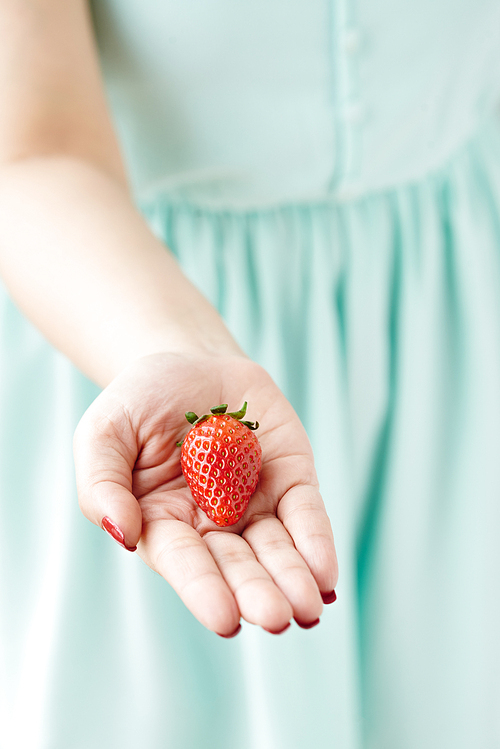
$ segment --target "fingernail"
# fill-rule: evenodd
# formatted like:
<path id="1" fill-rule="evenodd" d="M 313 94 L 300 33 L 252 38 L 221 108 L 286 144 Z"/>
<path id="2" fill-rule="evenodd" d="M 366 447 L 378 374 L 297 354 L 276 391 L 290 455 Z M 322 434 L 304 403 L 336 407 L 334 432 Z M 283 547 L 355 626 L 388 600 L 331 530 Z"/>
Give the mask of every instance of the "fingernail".
<path id="1" fill-rule="evenodd" d="M 330 591 L 332 592 L 326 593 L 321 593 L 321 596 L 324 604 L 330 604 L 336 601 L 337 600 L 337 596 L 335 590 Z"/>
<path id="2" fill-rule="evenodd" d="M 271 630 L 264 628 L 263 629 L 267 632 L 274 635 L 278 635 L 284 632 L 290 628 L 291 624 L 289 621 L 285 626 L 285 627 L 280 630 L 276 631 Z"/>
<path id="3" fill-rule="evenodd" d="M 102 519 L 101 524 L 103 529 L 116 541 L 125 549 L 131 552 L 135 552 L 138 546 L 130 547 L 125 545 L 125 540 L 124 535 L 120 528 L 107 516 Z"/>
<path id="4" fill-rule="evenodd" d="M 233 633 L 226 635 L 218 633 L 215 633 L 219 635 L 218 636 L 228 639 L 235 637 L 241 630 L 242 628 L 241 623 L 240 623 Z"/>
<path id="5" fill-rule="evenodd" d="M 311 622 L 301 622 L 296 619 L 295 620 L 298 626 L 304 629 L 310 629 L 316 626 L 320 623 L 320 619 L 319 618 Z"/>

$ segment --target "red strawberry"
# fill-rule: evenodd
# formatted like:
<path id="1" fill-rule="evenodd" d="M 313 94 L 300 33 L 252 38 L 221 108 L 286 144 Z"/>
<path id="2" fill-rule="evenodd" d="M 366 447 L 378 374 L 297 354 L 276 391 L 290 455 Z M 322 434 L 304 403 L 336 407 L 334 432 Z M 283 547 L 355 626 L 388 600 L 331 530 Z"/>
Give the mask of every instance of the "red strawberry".
<path id="1" fill-rule="evenodd" d="M 182 442 L 181 459 L 181 467 L 194 499 L 207 516 L 219 526 L 233 525 L 242 517 L 255 490 L 258 481 L 261 464 L 261 448 L 258 440 L 253 431 L 260 425 L 242 420 L 246 412 L 246 401 L 241 411 L 232 413 L 226 413 L 227 408 L 226 404 L 211 409 L 211 414 L 199 418 L 192 412 L 185 413 L 187 420 L 193 425 Z"/>

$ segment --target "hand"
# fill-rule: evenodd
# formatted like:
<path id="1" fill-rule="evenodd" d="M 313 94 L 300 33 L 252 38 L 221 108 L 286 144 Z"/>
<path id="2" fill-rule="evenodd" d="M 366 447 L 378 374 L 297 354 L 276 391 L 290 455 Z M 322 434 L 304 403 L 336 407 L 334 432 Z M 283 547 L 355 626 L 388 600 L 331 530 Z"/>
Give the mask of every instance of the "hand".
<path id="1" fill-rule="evenodd" d="M 319 492 L 311 448 L 306 433 L 289 402 L 262 368 L 244 357 L 187 356 L 176 354 L 157 354 L 142 358 L 123 370 L 90 406 L 77 428 L 74 446 L 80 508 L 89 520 L 101 526 L 105 516 L 122 532 L 124 545 L 136 549 L 142 559 L 169 582 L 189 609 L 205 627 L 227 637 L 237 629 L 241 617 L 274 633 L 285 628 L 292 616 L 300 623 L 312 623 L 322 612 L 321 593 L 331 592 L 337 581 L 337 563 L 331 527 Z M 224 529 L 216 526 L 195 503 L 180 468 L 180 448 L 176 446 L 189 429 L 184 412 L 207 413 L 211 407 L 228 402 L 230 411 L 239 409 L 248 400 L 247 418 L 261 423 L 257 433 L 262 449 L 262 466 L 258 487 L 239 523 Z"/>

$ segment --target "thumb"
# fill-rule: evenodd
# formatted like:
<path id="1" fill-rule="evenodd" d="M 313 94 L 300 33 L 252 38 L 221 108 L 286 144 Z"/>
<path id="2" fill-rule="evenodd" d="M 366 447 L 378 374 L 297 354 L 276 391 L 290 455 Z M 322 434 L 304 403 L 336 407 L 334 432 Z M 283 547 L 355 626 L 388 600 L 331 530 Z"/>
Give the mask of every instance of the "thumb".
<path id="1" fill-rule="evenodd" d="M 124 414 L 115 408 L 113 412 L 103 417 L 102 406 L 98 398 L 82 418 L 76 430 L 74 438 L 74 456 L 78 497 L 81 510 L 89 520 L 102 528 L 127 550 L 135 552 L 142 530 L 142 516 L 140 506 L 132 492 L 132 473 L 137 457 L 137 444 L 129 421 Z"/>

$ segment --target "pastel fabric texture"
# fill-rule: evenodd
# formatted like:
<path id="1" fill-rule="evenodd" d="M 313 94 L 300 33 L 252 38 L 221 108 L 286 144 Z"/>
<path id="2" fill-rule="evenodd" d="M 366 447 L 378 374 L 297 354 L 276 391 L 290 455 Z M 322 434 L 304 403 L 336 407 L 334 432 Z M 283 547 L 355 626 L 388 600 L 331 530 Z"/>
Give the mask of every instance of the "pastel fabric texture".
<path id="1" fill-rule="evenodd" d="M 489 749 L 500 744 L 500 609 L 497 580 L 500 567 L 500 156 L 500 7 L 497 0 L 168 0 L 95 0 L 91 8 L 107 93 L 140 210 L 181 263 L 187 274 L 220 310 L 243 349 L 271 372 L 304 421 L 314 448 L 322 490 L 334 528 L 341 569 L 337 603 L 325 609 L 320 625 L 307 632 L 295 626 L 278 638 L 245 624 L 239 636 L 227 642 L 203 629 L 161 579 L 78 514 L 70 445 L 76 421 L 98 391 L 52 349 L 1 293 L 0 451 L 0 746 L 4 749 L 87 749 L 91 747 L 216 749 L 444 749 Z"/>

